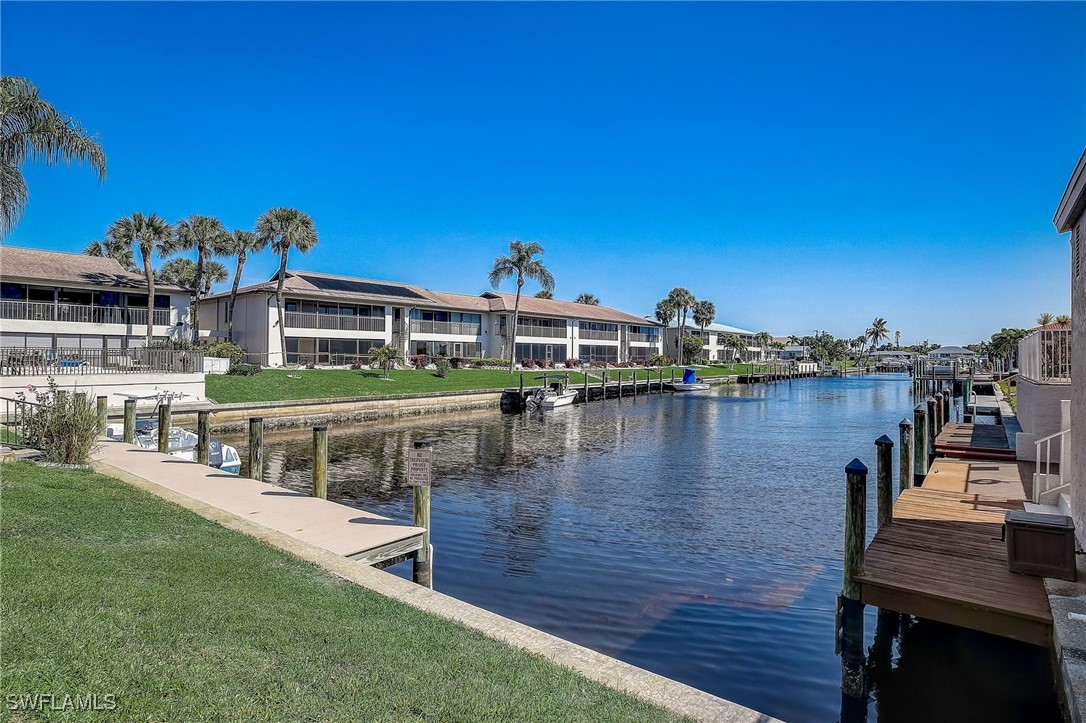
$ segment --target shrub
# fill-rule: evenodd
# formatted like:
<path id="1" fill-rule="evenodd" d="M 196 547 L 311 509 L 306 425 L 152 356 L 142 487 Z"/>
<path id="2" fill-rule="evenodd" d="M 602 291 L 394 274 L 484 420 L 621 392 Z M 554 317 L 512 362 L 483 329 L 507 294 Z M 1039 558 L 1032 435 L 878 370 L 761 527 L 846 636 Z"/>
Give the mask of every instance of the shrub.
<path id="1" fill-rule="evenodd" d="M 352 361 L 350 367 L 353 370 L 359 370 L 363 368 L 365 364 L 361 358 L 356 357 Z"/>
<path id="2" fill-rule="evenodd" d="M 47 390 L 28 388 L 36 397 L 36 407 L 27 406 L 28 416 L 20 431 L 22 441 L 41 450 L 46 461 L 65 464 L 86 464 L 99 434 L 96 401 L 85 395 L 77 397 L 72 392 L 60 392 L 53 377 L 49 377 Z M 19 392 L 15 395 L 21 401 L 25 400 L 25 393 Z"/>
<path id="3" fill-rule="evenodd" d="M 370 353 L 370 361 L 384 370 L 384 379 L 390 379 L 389 373 L 394 366 L 403 358 L 399 349 L 392 345 L 383 345 L 385 346 L 371 348 Z"/>
<path id="4" fill-rule="evenodd" d="M 580 367 L 580 360 L 576 358 L 571 358 L 566 360 L 565 364 L 566 368 L 572 369 Z"/>
<path id="5" fill-rule="evenodd" d="M 509 363 L 509 359 L 495 358 L 482 358 L 473 361 L 473 365 L 477 367 L 507 367 Z"/>
<path id="6" fill-rule="evenodd" d="M 254 364 L 241 363 L 237 364 L 232 364 L 227 373 L 230 375 L 243 376 L 252 376 L 258 374 L 261 370 L 261 366 Z"/>
<path id="7" fill-rule="evenodd" d="M 536 368 L 536 362 L 531 359 L 522 359 L 521 364 L 522 368 L 527 369 L 532 369 Z"/>
<path id="8" fill-rule="evenodd" d="M 452 369 L 459 369 L 467 365 L 469 360 L 461 357 L 451 357 L 448 361 Z"/>
<path id="9" fill-rule="evenodd" d="M 418 370 L 425 369 L 430 362 L 430 357 L 427 355 L 418 355 L 410 357 L 410 362 L 414 368 Z"/>
<path id="10" fill-rule="evenodd" d="M 205 356 L 220 358 L 226 358 L 230 360 L 230 367 L 244 363 L 246 353 L 244 349 L 235 343 L 224 341 L 218 341 L 207 344 L 203 349 Z"/>
<path id="11" fill-rule="evenodd" d="M 436 371 L 435 375 L 439 378 L 446 378 L 452 365 L 450 359 L 443 357 L 439 357 L 436 362 Z"/>

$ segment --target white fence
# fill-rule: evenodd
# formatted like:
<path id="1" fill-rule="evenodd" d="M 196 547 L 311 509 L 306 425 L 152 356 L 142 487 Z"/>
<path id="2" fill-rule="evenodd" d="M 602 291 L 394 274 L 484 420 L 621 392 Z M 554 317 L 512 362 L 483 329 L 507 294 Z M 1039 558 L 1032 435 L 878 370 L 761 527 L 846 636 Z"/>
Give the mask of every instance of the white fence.
<path id="1" fill-rule="evenodd" d="M 1069 384 L 1071 380 L 1071 329 L 1037 329 L 1019 342 L 1018 349 L 1019 375 L 1027 380 L 1039 383 L 1050 383 Z"/>

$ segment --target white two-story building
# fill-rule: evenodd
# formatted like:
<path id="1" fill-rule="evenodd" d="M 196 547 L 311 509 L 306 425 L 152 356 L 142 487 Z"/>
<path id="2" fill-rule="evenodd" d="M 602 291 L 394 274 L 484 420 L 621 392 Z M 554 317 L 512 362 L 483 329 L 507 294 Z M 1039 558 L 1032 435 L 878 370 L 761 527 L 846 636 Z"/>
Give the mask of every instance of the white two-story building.
<path id="1" fill-rule="evenodd" d="M 341 366 L 366 357 L 372 348 L 392 344 L 406 356 L 457 357 L 472 359 L 507 357 L 512 339 L 510 332 L 515 296 L 491 291 L 478 296 L 432 291 L 413 285 L 302 271 L 288 270 L 284 284 L 284 326 L 287 349 L 281 349 L 275 295 L 276 279 L 239 289 L 234 319 L 234 340 L 250 353 L 250 361 L 268 366 L 309 363 Z M 568 359 L 614 362 L 647 359 L 661 352 L 661 326 L 608 307 L 592 306 L 526 296 L 521 298 L 515 351 L 517 360 L 528 359 L 563 364 Z M 208 297 L 201 306 L 201 324 L 221 337 L 227 329 L 228 292 Z"/>
<path id="2" fill-rule="evenodd" d="M 115 259 L 7 246 L 0 248 L 0 348 L 124 349 L 144 346 L 147 320 L 147 286 L 144 275 L 128 272 Z M 187 326 L 190 296 L 188 291 L 172 285 L 156 284 L 152 324 L 154 339 L 183 338 Z"/>

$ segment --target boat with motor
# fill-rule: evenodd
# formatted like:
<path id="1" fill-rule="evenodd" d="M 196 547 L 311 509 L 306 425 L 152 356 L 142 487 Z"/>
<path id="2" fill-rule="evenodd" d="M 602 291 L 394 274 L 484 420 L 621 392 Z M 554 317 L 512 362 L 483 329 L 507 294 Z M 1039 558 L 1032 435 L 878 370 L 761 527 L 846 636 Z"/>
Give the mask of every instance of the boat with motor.
<path id="1" fill-rule="evenodd" d="M 695 369 L 688 368 L 684 370 L 683 378 L 681 382 L 673 381 L 667 384 L 673 391 L 676 392 L 702 391 L 710 389 L 710 385 L 697 379 Z"/>
<path id="2" fill-rule="evenodd" d="M 537 389 L 528 396 L 525 403 L 529 410 L 540 409 L 546 410 L 564 406 L 571 405 L 578 395 L 578 391 L 571 391 L 567 389 L 568 375 L 548 375 L 535 378 L 545 382 L 551 379 L 556 380 L 547 387 Z"/>
<path id="3" fill-rule="evenodd" d="M 148 390 L 133 390 L 115 394 L 139 401 L 155 400 L 156 404 L 150 415 L 135 419 L 134 443 L 143 449 L 158 450 L 158 433 L 157 410 L 164 403 L 170 403 L 187 395 L 183 393 L 156 389 Z M 236 448 L 222 443 L 219 439 L 212 439 L 209 445 L 208 454 L 209 466 L 231 474 L 239 474 L 241 469 L 241 460 Z M 194 433 L 179 427 L 171 427 L 168 436 L 168 453 L 173 456 L 190 461 L 197 461 L 196 451 L 198 436 Z M 106 437 L 118 441 L 124 441 L 124 424 L 109 424 L 106 429 Z"/>

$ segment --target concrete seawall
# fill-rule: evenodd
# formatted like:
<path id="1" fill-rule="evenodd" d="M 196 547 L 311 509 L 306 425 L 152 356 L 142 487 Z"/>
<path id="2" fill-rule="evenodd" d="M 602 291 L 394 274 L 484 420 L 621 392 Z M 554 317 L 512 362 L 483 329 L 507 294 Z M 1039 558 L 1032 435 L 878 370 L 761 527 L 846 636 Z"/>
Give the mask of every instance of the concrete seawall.
<path id="1" fill-rule="evenodd" d="M 285 429 L 329 423 L 339 424 L 467 410 L 499 409 L 503 390 L 446 392 L 410 395 L 355 397 L 351 398 L 219 404 L 211 407 L 211 429 L 217 433 L 241 432 L 246 429 L 250 417 L 263 417 L 265 429 Z M 174 410 L 174 425 L 195 429 L 197 421 L 196 408 L 207 408 L 203 405 L 177 405 Z"/>

